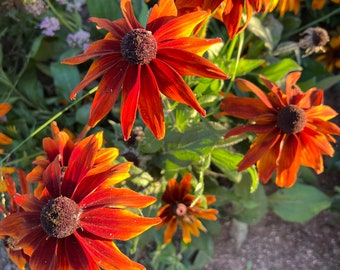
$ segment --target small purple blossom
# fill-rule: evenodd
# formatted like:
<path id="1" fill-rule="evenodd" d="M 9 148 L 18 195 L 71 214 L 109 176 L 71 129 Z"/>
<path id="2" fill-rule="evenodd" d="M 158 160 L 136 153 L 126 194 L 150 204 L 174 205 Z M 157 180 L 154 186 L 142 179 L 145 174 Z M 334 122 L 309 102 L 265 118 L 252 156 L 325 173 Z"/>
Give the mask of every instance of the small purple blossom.
<path id="1" fill-rule="evenodd" d="M 60 29 L 60 24 L 58 19 L 54 17 L 45 17 L 41 23 L 40 24 L 40 29 L 43 29 L 42 33 L 47 36 L 54 36 L 55 33 L 54 32 Z"/>
<path id="2" fill-rule="evenodd" d="M 34 15 L 35 16 L 39 16 L 45 12 L 48 8 L 46 4 L 45 4 L 43 0 L 28 0 L 24 1 L 24 9 L 29 13 Z"/>
<path id="3" fill-rule="evenodd" d="M 85 31 L 81 29 L 82 30 L 80 30 L 74 34 L 68 34 L 66 41 L 70 47 L 78 47 L 83 49 L 84 51 L 88 45 L 89 40 L 90 36 L 90 33 Z"/>

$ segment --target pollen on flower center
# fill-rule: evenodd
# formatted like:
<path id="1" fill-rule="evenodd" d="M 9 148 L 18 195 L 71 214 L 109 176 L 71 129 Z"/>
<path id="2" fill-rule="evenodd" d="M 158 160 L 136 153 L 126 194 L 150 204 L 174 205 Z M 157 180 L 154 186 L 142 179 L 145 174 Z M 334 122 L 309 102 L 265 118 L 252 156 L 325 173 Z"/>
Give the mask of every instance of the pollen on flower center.
<path id="1" fill-rule="evenodd" d="M 305 127 L 306 123 L 306 115 L 304 110 L 295 105 L 289 105 L 279 110 L 277 116 L 277 125 L 282 131 L 283 132 L 287 134 L 294 134 L 300 132 Z"/>
<path id="2" fill-rule="evenodd" d="M 124 58 L 131 64 L 136 64 L 141 65 L 150 63 L 152 59 L 156 58 L 157 48 L 157 43 L 151 32 L 146 30 L 142 28 L 138 28 L 130 31 L 124 36 L 121 42 L 121 52 Z"/>
<path id="3" fill-rule="evenodd" d="M 187 211 L 187 207 L 186 205 L 182 203 L 178 203 L 178 204 L 173 205 L 172 210 L 174 215 L 175 214 L 176 216 L 180 216 L 180 217 L 185 215 Z"/>
<path id="4" fill-rule="evenodd" d="M 79 223 L 78 221 L 80 210 L 76 202 L 66 197 L 61 196 L 47 202 L 47 203 L 42 209 L 40 216 L 41 225 L 45 232 L 50 236 L 58 238 L 64 238 L 74 233 L 79 227 Z"/>

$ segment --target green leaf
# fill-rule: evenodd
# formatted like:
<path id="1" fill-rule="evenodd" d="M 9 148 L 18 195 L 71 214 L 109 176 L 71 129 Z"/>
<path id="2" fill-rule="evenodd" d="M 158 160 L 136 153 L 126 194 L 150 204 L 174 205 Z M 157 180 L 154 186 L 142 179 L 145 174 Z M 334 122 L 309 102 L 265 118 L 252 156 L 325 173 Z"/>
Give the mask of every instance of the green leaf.
<path id="1" fill-rule="evenodd" d="M 316 87 L 320 89 L 324 89 L 325 90 L 340 82 L 340 75 L 334 75 L 321 80 L 322 81 L 317 82 Z"/>
<path id="2" fill-rule="evenodd" d="M 69 96 L 74 87 L 80 82 L 80 75 L 77 67 L 73 66 L 66 65 L 55 62 L 51 63 L 50 67 L 55 86 L 56 86 L 58 95 L 63 97 L 67 100 L 69 100 Z"/>
<path id="3" fill-rule="evenodd" d="M 251 19 L 249 22 L 247 29 L 262 40 L 264 41 L 264 45 L 271 51 L 275 48 L 279 41 L 280 41 L 283 28 L 282 24 L 276 19 L 272 15 L 268 15 L 262 22 L 258 17 L 254 16 L 253 15 Z"/>
<path id="4" fill-rule="evenodd" d="M 292 188 L 279 190 L 268 197 L 270 206 L 276 214 L 280 216 L 283 220 L 302 223 L 308 221 L 322 211 L 330 207 L 331 203 L 331 199 L 315 187 L 302 184 L 295 184 Z"/>
<path id="5" fill-rule="evenodd" d="M 91 104 L 84 104 L 79 108 L 77 109 L 75 117 L 77 122 L 82 124 L 85 125 L 87 124 L 89 117 L 89 115 Z"/>
<path id="6" fill-rule="evenodd" d="M 237 200 L 232 202 L 233 206 L 234 217 L 240 221 L 246 223 L 250 224 L 254 224 L 261 220 L 267 213 L 268 207 L 267 197 L 265 193 L 262 185 L 259 185 L 255 192 L 251 193 L 249 191 L 252 184 L 252 180 L 248 174 L 244 174 L 244 176 L 241 182 L 235 185 L 234 193 L 235 193 Z"/>
<path id="7" fill-rule="evenodd" d="M 278 81 L 284 77 L 290 72 L 295 71 L 302 70 L 302 68 L 293 60 L 289 58 L 285 58 L 279 62 L 272 65 L 270 65 L 260 70 L 258 73 L 263 75 L 268 79 L 274 82 Z"/>
<path id="8" fill-rule="evenodd" d="M 265 60 L 263 59 L 246 59 L 240 58 L 239 61 L 236 73 L 236 76 L 242 76 L 248 73 L 265 63 Z M 236 59 L 233 59 L 229 61 L 224 61 L 223 66 L 224 64 L 223 70 L 228 74 L 232 74 L 235 70 L 236 63 Z"/>
<path id="9" fill-rule="evenodd" d="M 122 18 L 122 15 L 119 3 L 118 1 L 98 0 L 86 0 L 88 12 L 89 10 L 90 17 L 94 17 L 105 18 L 111 20 L 115 20 L 119 18 Z"/>

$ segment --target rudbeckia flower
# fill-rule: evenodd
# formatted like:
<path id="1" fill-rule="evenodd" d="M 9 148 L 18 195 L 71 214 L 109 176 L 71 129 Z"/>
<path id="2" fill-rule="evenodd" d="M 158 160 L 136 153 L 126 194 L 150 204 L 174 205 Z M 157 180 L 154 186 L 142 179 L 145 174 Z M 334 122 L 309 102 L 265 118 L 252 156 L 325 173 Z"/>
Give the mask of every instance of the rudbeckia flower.
<path id="1" fill-rule="evenodd" d="M 231 94 L 222 101 L 221 108 L 223 114 L 250 120 L 249 124 L 232 128 L 225 136 L 226 138 L 246 132 L 253 132 L 258 135 L 251 145 L 249 150 L 238 165 L 238 170 L 242 171 L 256 163 L 260 180 L 264 183 L 268 181 L 276 169 L 276 184 L 280 187 L 290 187 L 294 185 L 300 165 L 311 167 L 318 174 L 324 171 L 322 155 L 333 156 L 334 150 L 330 142 L 335 142 L 335 138 L 330 135 L 340 135 L 340 129 L 336 124 L 327 121 L 337 116 L 337 112 L 330 107 L 323 104 L 323 90 L 312 88 L 303 93 L 296 83 L 302 73 L 293 71 L 286 77 L 286 91 L 284 92 L 275 84 L 264 77 L 260 76 L 266 87 L 271 91 L 267 94 L 250 82 L 240 78 L 235 81 L 241 90 L 253 92 L 259 99 L 247 97 L 237 97 Z"/>
<path id="2" fill-rule="evenodd" d="M 200 235 L 199 229 L 206 232 L 206 229 L 199 219 L 200 218 L 210 220 L 216 220 L 218 211 L 215 209 L 203 209 L 201 203 L 201 199 L 194 203 L 195 196 L 189 193 L 191 188 L 191 174 L 186 174 L 179 184 L 176 179 L 172 179 L 169 181 L 166 189 L 162 196 L 162 199 L 166 204 L 158 211 L 157 215 L 162 218 L 162 222 L 156 227 L 159 228 L 167 226 L 164 233 L 164 243 L 170 243 L 177 229 L 178 225 L 180 225 L 182 229 L 182 238 L 185 243 L 191 243 L 191 234 L 197 237 Z M 215 201 L 215 196 L 211 195 L 205 195 L 207 206 Z"/>
<path id="3" fill-rule="evenodd" d="M 140 234 L 160 222 L 160 218 L 148 218 L 139 216 L 126 208 L 143 208 L 153 203 L 157 199 L 149 196 L 144 196 L 128 189 L 113 187 L 118 183 L 129 177 L 129 168 L 131 163 L 114 164 L 100 163 L 97 154 L 102 142 L 102 133 L 97 133 L 82 140 L 76 145 L 68 159 L 68 166 L 63 168 L 60 154 L 47 166 L 42 176 L 45 186 L 45 190 L 39 198 L 31 194 L 19 195 L 15 196 L 15 202 L 21 207 L 21 211 L 7 216 L 0 223 L 0 235 L 6 235 L 13 238 L 18 246 L 22 248 L 26 254 L 30 256 L 29 265 L 31 270 L 52 269 L 145 269 L 143 266 L 131 260 L 118 249 L 113 240 L 128 240 Z M 105 161 L 105 154 L 101 158 Z"/>
<path id="4" fill-rule="evenodd" d="M 29 258 L 29 256 L 24 253 L 22 248 L 18 246 L 14 238 L 10 237 L 7 235 L 0 235 L 3 240 L 5 248 L 10 259 L 20 270 L 24 270 Z M 5 174 L 2 180 L 0 180 L 6 187 L 6 191 L 8 194 L 8 200 L 7 198 L 4 205 L 0 204 L 0 211 L 6 216 L 16 213 L 20 210 L 19 206 L 16 204 L 14 198 L 17 194 L 16 184 L 13 178 L 9 174 Z M 21 193 L 26 194 L 30 193 L 30 189 L 28 184 L 26 180 L 26 175 L 23 170 L 17 169 L 18 177 L 20 181 Z M 9 210 L 6 209 L 6 206 L 8 206 Z"/>
<path id="5" fill-rule="evenodd" d="M 172 1 L 162 0 L 151 8 L 145 28 L 138 22 L 133 12 L 131 0 L 121 0 L 121 7 L 124 18 L 114 21 L 97 18 L 90 18 L 90 21 L 96 23 L 99 28 L 103 28 L 109 32 L 104 39 L 92 43 L 83 54 L 63 60 L 62 63 L 74 65 L 82 63 L 94 57 L 98 57 L 92 64 L 84 78 L 79 85 L 75 87 L 70 97 L 74 99 L 77 93 L 102 75 L 91 109 L 88 124 L 91 127 L 95 126 L 111 109 L 117 100 L 122 87 L 121 106 L 121 123 L 122 131 L 125 141 L 129 138 L 136 116 L 137 108 L 143 121 L 153 133 L 157 139 L 163 139 L 165 131 L 164 117 L 161 94 L 175 101 L 191 106 L 204 117 L 207 112 L 201 107 L 192 91 L 183 79 L 182 75 L 200 76 L 219 79 L 227 79 L 225 73 L 200 55 L 213 44 L 221 42 L 221 39 L 201 39 L 189 37 L 196 25 L 206 19 L 207 13 L 203 10 L 177 17 L 177 8 Z"/>

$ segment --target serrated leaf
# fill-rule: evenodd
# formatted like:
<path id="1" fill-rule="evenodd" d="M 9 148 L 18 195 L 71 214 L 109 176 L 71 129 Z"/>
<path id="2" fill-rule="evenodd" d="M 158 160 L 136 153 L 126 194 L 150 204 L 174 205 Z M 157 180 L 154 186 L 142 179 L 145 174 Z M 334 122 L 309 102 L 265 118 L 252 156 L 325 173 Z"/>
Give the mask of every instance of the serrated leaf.
<path id="1" fill-rule="evenodd" d="M 279 190 L 268 197 L 269 199 L 270 206 L 276 214 L 280 216 L 283 220 L 302 223 L 308 221 L 322 211 L 330 207 L 331 203 L 331 199 L 315 187 L 302 184 L 295 184 L 292 188 Z"/>

